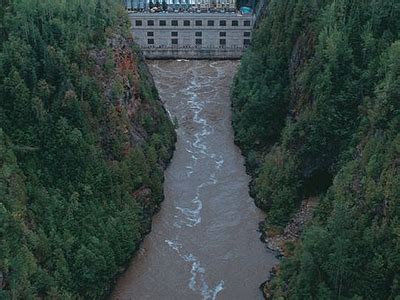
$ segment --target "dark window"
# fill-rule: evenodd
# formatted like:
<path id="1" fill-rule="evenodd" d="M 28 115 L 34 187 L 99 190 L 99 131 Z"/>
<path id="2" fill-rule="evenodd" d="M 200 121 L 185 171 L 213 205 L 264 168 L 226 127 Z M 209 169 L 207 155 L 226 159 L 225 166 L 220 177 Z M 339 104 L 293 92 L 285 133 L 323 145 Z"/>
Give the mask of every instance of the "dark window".
<path id="1" fill-rule="evenodd" d="M 244 37 L 250 37 L 250 34 L 252 33 L 248 32 L 244 32 Z"/>
<path id="2" fill-rule="evenodd" d="M 160 20 L 159 23 L 160 26 L 166 26 L 166 20 Z"/>
<path id="3" fill-rule="evenodd" d="M 243 44 L 246 46 L 250 45 L 250 39 L 244 39 Z"/>
<path id="4" fill-rule="evenodd" d="M 212 20 L 208 20 L 207 22 L 207 26 L 214 26 L 214 21 Z"/>
<path id="5" fill-rule="evenodd" d="M 238 26 L 239 25 L 237 20 L 233 20 L 232 22 L 232 26 Z"/>
<path id="6" fill-rule="evenodd" d="M 172 20 L 171 23 L 172 26 L 178 26 L 178 21 L 176 20 Z"/>
<path id="7" fill-rule="evenodd" d="M 219 35 L 221 37 L 226 37 L 226 32 L 220 32 Z"/>
<path id="8" fill-rule="evenodd" d="M 142 21 L 140 20 L 136 20 L 135 23 L 136 26 L 142 26 Z"/>
<path id="9" fill-rule="evenodd" d="M 202 36 L 202 32 L 195 32 L 195 36 L 197 37 L 201 37 Z"/>
<path id="10" fill-rule="evenodd" d="M 222 45 L 226 45 L 226 39 L 220 39 L 219 44 Z"/>
<path id="11" fill-rule="evenodd" d="M 190 26 L 190 20 L 184 20 L 183 23 L 184 26 Z"/>
<path id="12" fill-rule="evenodd" d="M 196 39 L 195 42 L 196 45 L 201 45 L 202 43 L 202 39 Z"/>
<path id="13" fill-rule="evenodd" d="M 154 20 L 148 20 L 147 23 L 148 26 L 154 26 Z"/>
<path id="14" fill-rule="evenodd" d="M 195 23 L 196 26 L 202 26 L 202 21 L 200 20 L 196 20 Z"/>
<path id="15" fill-rule="evenodd" d="M 147 32 L 147 36 L 149 37 L 153 37 L 154 36 L 154 32 Z"/>
<path id="16" fill-rule="evenodd" d="M 171 44 L 173 45 L 177 45 L 178 43 L 178 39 L 171 39 Z"/>
<path id="17" fill-rule="evenodd" d="M 171 36 L 173 37 L 177 37 L 178 36 L 178 32 L 171 32 Z"/>
<path id="18" fill-rule="evenodd" d="M 220 24 L 219 22 L 220 26 L 226 26 L 226 21 L 224 20 L 220 20 Z"/>
<path id="19" fill-rule="evenodd" d="M 154 43 L 154 39 L 148 39 L 147 42 L 149 45 L 153 45 Z"/>
<path id="20" fill-rule="evenodd" d="M 249 20 L 245 20 L 247 21 L 244 21 L 244 26 L 251 26 L 251 24 Z"/>

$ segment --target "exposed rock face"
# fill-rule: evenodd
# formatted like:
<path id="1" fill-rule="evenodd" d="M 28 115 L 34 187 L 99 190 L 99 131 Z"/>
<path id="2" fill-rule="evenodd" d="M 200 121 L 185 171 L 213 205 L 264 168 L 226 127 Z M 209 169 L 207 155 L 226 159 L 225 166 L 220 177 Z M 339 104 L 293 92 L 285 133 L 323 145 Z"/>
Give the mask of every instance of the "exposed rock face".
<path id="1" fill-rule="evenodd" d="M 309 103 L 312 99 L 302 82 L 300 77 L 305 65 L 308 63 L 314 52 L 315 41 L 315 37 L 312 32 L 308 32 L 298 37 L 295 43 L 291 54 L 289 66 L 289 73 L 291 84 L 291 94 L 290 111 L 291 117 L 295 120 L 297 119 L 305 104 Z"/>
<path id="2" fill-rule="evenodd" d="M 98 49 L 91 51 L 89 57 L 95 62 L 93 68 L 93 76 L 97 77 L 99 82 L 101 82 L 105 97 L 109 102 L 116 114 L 123 115 L 127 118 L 127 123 L 124 132 L 128 141 L 134 144 L 139 143 L 148 137 L 145 129 L 135 121 L 138 111 L 143 104 L 140 94 L 140 80 L 139 65 L 142 58 L 138 53 L 134 56 L 132 49 L 134 45 L 132 38 L 127 38 L 115 32 L 107 41 L 108 49 Z M 111 72 L 108 70 L 112 67 L 116 68 Z M 107 120 L 104 124 L 105 127 Z"/>
<path id="3" fill-rule="evenodd" d="M 286 253 L 285 244 L 290 243 L 288 242 L 294 243 L 298 240 L 307 222 L 311 220 L 315 208 L 317 203 L 315 198 L 311 198 L 303 201 L 301 207 L 297 213 L 293 216 L 291 220 L 286 226 L 282 232 L 275 234 L 269 229 L 263 232 L 262 240 L 266 243 L 269 249 L 278 253 L 281 255 L 285 256 Z"/>
<path id="4" fill-rule="evenodd" d="M 314 210 L 317 205 L 317 198 L 310 198 L 303 201 L 299 210 L 292 218 L 285 228 L 281 232 L 277 232 L 272 228 L 262 229 L 262 234 L 261 239 L 267 246 L 267 248 L 276 253 L 277 257 L 287 256 L 290 255 L 288 249 L 288 245 L 297 243 L 306 225 L 312 219 Z M 270 291 L 270 284 L 280 271 L 280 265 L 278 264 L 273 267 L 270 273 L 269 279 L 260 286 L 263 293 L 264 299 L 271 300 L 274 298 L 272 293 Z M 260 227 L 264 227 L 264 224 L 260 224 Z"/>

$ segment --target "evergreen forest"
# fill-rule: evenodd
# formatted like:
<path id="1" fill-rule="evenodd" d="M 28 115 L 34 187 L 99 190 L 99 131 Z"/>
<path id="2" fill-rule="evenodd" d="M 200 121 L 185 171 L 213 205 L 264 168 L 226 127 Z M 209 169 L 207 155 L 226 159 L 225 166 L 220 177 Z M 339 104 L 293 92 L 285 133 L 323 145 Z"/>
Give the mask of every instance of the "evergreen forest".
<path id="1" fill-rule="evenodd" d="M 271 0 L 254 36 L 251 49 L 245 54 L 232 89 L 234 114 L 233 121 L 237 142 L 246 155 L 248 170 L 254 178 L 250 189 L 259 207 L 267 212 L 266 229 L 282 230 L 306 199 L 318 199 L 313 217 L 304 230 L 298 242 L 289 245 L 276 276 L 267 285 L 269 297 L 275 299 L 400 299 L 400 1 L 394 0 Z"/>
<path id="2" fill-rule="evenodd" d="M 117 276 L 123 271 L 151 226 L 151 219 L 163 199 L 163 171 L 171 158 L 176 137 L 173 125 L 159 98 L 151 76 L 130 32 L 130 21 L 120 0 L 0 0 L 0 299 L 101 299 L 107 297 Z M 258 205 L 267 215 L 263 230 L 268 234 L 282 232 L 305 202 L 311 199 L 316 205 L 298 240 L 285 243 L 285 252 L 277 272 L 264 287 L 264 294 L 270 299 L 400 299 L 400 0 L 270 0 L 253 36 L 252 44 L 243 57 L 231 90 L 235 141 L 245 154 L 247 170 L 252 177 L 250 190 Z"/>
<path id="3" fill-rule="evenodd" d="M 163 198 L 163 170 L 170 158 L 175 140 L 174 128 L 159 99 L 150 75 L 130 35 L 130 22 L 120 1 L 106 0 L 47 0 L 43 1 L 23 0 L 0 0 L 0 299 L 98 299 L 107 295 L 115 277 L 124 269 L 143 236 L 150 228 L 150 220 Z"/>

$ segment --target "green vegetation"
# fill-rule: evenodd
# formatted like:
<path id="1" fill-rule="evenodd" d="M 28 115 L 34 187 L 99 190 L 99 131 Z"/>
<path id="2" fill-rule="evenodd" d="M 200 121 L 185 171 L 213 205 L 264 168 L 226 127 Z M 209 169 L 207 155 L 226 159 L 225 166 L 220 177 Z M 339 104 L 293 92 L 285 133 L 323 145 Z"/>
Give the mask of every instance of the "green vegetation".
<path id="1" fill-rule="evenodd" d="M 265 17 L 255 34 L 252 48 L 245 56 L 233 87 L 234 128 L 237 142 L 247 155 L 247 166 L 255 179 L 253 190 L 258 205 L 268 213 L 267 222 L 275 226 L 284 226 L 299 207 L 302 200 L 311 197 L 319 197 L 319 203 L 311 224 L 307 227 L 292 256 L 284 259 L 279 274 L 269 286 L 274 298 L 303 299 L 394 299 L 400 296 L 400 134 L 400 2 L 393 0 L 344 1 L 340 0 L 307 1 L 303 0 L 276 1 L 271 0 Z"/>
<path id="2" fill-rule="evenodd" d="M 151 217 L 162 199 L 163 168 L 169 159 L 175 138 L 173 125 L 158 100 L 158 96 L 144 63 L 135 51 L 129 35 L 129 22 L 119 1 L 105 0 L 64 0 L 56 1 L 0 0 L 0 262 L 0 299 L 32 299 L 40 297 L 56 299 L 98 299 L 108 292 L 114 278 L 128 262 L 143 236 L 149 229 Z"/>

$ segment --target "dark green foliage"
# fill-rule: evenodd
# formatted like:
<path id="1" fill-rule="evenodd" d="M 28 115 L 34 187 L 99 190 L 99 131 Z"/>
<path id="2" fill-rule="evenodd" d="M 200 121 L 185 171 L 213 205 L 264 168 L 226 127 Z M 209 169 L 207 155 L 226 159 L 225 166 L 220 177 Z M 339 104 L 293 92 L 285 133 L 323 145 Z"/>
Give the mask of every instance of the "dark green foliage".
<path id="1" fill-rule="evenodd" d="M 288 45 L 285 40 L 289 34 L 285 26 L 282 26 L 276 29 L 280 32 L 276 36 L 272 36 L 269 31 L 260 29 L 256 34 L 253 42 L 254 46 L 242 60 L 241 67 L 238 75 L 235 79 L 232 92 L 233 96 L 233 107 L 234 111 L 233 120 L 233 126 L 236 132 L 236 139 L 237 143 L 247 150 L 254 147 L 261 148 L 272 144 L 277 141 L 285 122 L 286 109 L 288 102 L 288 91 L 287 87 L 289 80 L 288 74 L 280 71 L 284 69 L 286 65 L 290 50 Z M 263 27 L 273 26 L 277 23 L 284 23 L 288 13 L 283 9 L 277 9 L 281 14 L 274 15 L 271 19 L 268 18 L 266 23 L 261 25 Z M 279 6 L 286 6 L 281 2 L 272 4 Z"/>
<path id="2" fill-rule="evenodd" d="M 379 4 L 375 1 L 364 1 L 362 5 L 352 1 L 321 2 L 292 0 L 284 2 L 280 1 L 271 1 L 268 8 L 268 13 L 254 37 L 253 46 L 244 58 L 232 91 L 234 115 L 233 120 L 237 142 L 245 151 L 256 150 L 259 154 L 253 155 L 249 167 L 256 167 L 261 164 L 254 161 L 254 157 L 262 157 L 264 153 L 271 152 L 263 159 L 270 168 L 275 166 L 278 173 L 291 178 L 298 178 L 300 184 L 293 190 L 297 193 L 286 201 L 281 197 L 274 199 L 270 192 L 259 193 L 258 203 L 285 201 L 279 205 L 295 208 L 301 198 L 317 195 L 326 191 L 338 170 L 342 156 L 354 141 L 354 133 L 359 123 L 359 107 L 367 98 L 372 96 L 378 76 L 379 58 L 381 54 L 397 37 L 399 27 L 397 18 L 400 8 L 396 2 L 385 2 Z M 268 187 L 259 187 L 265 190 L 277 189 L 273 184 L 276 172 L 261 171 L 260 178 Z M 286 216 L 282 215 L 281 220 L 276 219 L 278 223 L 285 222 L 294 210 L 288 208 Z M 276 165 L 279 160 L 278 153 L 284 153 L 289 159 L 284 160 L 283 165 Z M 275 142 L 279 144 L 279 151 L 270 151 Z M 275 210 L 269 205 L 272 218 Z M 251 169 L 252 173 L 259 173 L 257 169 Z M 295 166 L 283 166 L 289 162 Z M 384 21 L 388 22 L 385 26 L 381 25 Z"/>
<path id="3" fill-rule="evenodd" d="M 294 211 L 301 200 L 299 197 L 299 189 L 301 186 L 301 178 L 297 172 L 297 165 L 293 158 L 289 153 L 283 153 L 282 148 L 276 147 L 271 150 L 267 155 L 259 176 L 256 182 L 257 191 L 256 198 L 260 207 L 265 210 L 274 212 L 270 214 L 269 221 L 276 225 L 284 225 L 287 221 L 292 211 Z"/>
<path id="4" fill-rule="evenodd" d="M 305 231 L 292 257 L 283 260 L 281 271 L 270 285 L 274 298 L 303 299 L 394 299 L 400 296 L 399 223 L 400 209 L 400 143 L 400 63 L 400 2 L 394 1 L 304 1 L 271 1 L 265 18 L 255 36 L 254 46 L 246 55 L 233 87 L 234 107 L 234 125 L 239 143 L 249 155 L 248 166 L 256 177 L 255 184 L 256 201 L 268 214 L 267 221 L 274 225 L 285 225 L 305 197 L 318 196 L 320 200 L 312 223 Z M 267 81 L 261 81 L 252 74 L 270 74 Z M 274 92 L 278 78 L 282 78 L 279 95 Z M 278 56 L 283 56 L 282 63 L 275 68 Z M 254 158 L 264 158 L 254 163 Z M 276 129 L 272 136 L 270 128 Z M 268 63 L 265 57 L 273 61 Z"/>
<path id="5" fill-rule="evenodd" d="M 18 0 L 1 2 L 0 21 L 0 268 L 4 289 L 0 291 L 0 298 L 29 299 L 40 297 L 59 299 L 98 299 L 108 292 L 113 278 L 126 265 L 144 234 L 148 231 L 150 219 L 162 199 L 163 168 L 170 157 L 174 136 L 173 126 L 162 107 L 148 73 L 129 39 L 129 22 L 119 1 L 103 0 L 73 1 L 46 1 Z M 97 58 L 110 54 L 105 64 Z M 130 109 L 131 102 L 137 102 L 135 112 Z M 146 124 L 141 124 L 143 119 L 149 119 Z"/>

